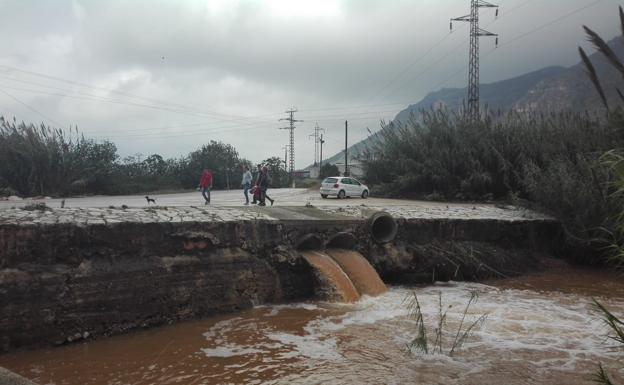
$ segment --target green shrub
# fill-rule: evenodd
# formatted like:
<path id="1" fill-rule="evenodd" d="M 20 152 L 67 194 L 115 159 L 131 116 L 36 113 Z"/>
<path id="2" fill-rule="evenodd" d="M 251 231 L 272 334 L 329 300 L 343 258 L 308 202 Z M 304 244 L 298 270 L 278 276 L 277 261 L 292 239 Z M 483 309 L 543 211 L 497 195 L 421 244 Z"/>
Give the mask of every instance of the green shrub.
<path id="1" fill-rule="evenodd" d="M 213 169 L 215 189 L 239 187 L 241 166 L 250 162 L 240 158 L 232 146 L 220 142 L 212 141 L 185 157 L 166 160 L 156 153 L 143 159 L 140 155 L 119 159 L 116 146 L 110 141 L 98 142 L 84 137 L 76 130 L 65 131 L 48 127 L 8 121 L 0 116 L 0 196 L 12 195 L 29 196 L 55 195 L 60 196 L 95 194 L 126 194 L 143 193 L 158 190 L 177 190 L 194 188 L 198 184 L 201 172 L 205 168 Z"/>

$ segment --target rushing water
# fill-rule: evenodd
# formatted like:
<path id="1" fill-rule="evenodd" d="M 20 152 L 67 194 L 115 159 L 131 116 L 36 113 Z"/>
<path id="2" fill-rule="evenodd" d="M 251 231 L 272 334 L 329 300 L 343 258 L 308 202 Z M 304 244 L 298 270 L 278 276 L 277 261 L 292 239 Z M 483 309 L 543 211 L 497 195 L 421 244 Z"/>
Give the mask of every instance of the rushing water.
<path id="1" fill-rule="evenodd" d="M 351 281 L 360 295 L 378 296 L 386 292 L 387 288 L 379 276 L 377 272 L 363 255 L 358 252 L 352 250 L 336 249 L 328 249 L 327 253 L 340 267 L 344 271 Z"/>
<path id="2" fill-rule="evenodd" d="M 335 299 L 341 302 L 352 303 L 360 299 L 360 294 L 350 278 L 335 260 L 326 254 L 319 251 L 304 251 L 301 255 L 317 273 L 323 286 L 331 287 L 336 292 Z"/>
<path id="3" fill-rule="evenodd" d="M 595 296 L 619 315 L 624 315 L 624 282 L 616 275 L 566 269 L 525 277 L 483 284 L 465 283 L 438 284 L 424 287 L 394 287 L 379 297 L 364 297 L 353 304 L 311 303 L 258 307 L 247 311 L 59 348 L 12 353 L 0 356 L 0 364 L 43 384 L 215 384 L 238 383 L 298 384 L 319 383 L 346 384 L 560 384 L 587 384 L 599 361 L 609 368 L 624 368 L 624 352 L 605 338 L 606 329 L 591 307 L 591 298 Z M 415 293 L 418 297 L 432 339 L 439 308 L 438 301 L 440 292 L 444 309 L 449 309 L 442 344 L 447 352 L 454 337 L 464 309 L 472 291 L 479 292 L 478 302 L 469 309 L 467 321 L 487 313 L 487 320 L 454 355 L 407 353 L 405 346 L 416 334 L 416 321 L 408 316 L 406 300 Z M 621 370 L 613 374 L 624 378 Z"/>

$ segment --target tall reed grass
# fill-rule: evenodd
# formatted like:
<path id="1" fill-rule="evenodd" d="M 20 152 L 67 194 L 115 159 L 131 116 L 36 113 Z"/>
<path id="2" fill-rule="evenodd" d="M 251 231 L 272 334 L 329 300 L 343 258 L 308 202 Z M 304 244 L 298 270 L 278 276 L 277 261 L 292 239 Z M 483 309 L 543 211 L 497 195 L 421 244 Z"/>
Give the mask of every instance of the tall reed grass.
<path id="1" fill-rule="evenodd" d="M 196 187 L 202 170 L 207 167 L 213 171 L 215 188 L 238 188 L 242 172 L 242 166 L 246 165 L 255 170 L 249 161 L 241 158 L 233 146 L 212 140 L 186 156 L 176 159 L 165 159 L 157 153 L 146 157 L 138 155 L 120 159 L 115 144 L 109 141 L 97 141 L 86 138 L 75 129 L 65 130 L 13 121 L 0 117 L 0 196 L 18 195 L 23 196 L 53 195 L 60 196 L 91 194 L 128 194 L 164 190 L 192 189 Z M 279 158 L 269 158 L 266 162 L 273 174 L 273 188 L 287 183 L 284 172 L 279 166 Z"/>

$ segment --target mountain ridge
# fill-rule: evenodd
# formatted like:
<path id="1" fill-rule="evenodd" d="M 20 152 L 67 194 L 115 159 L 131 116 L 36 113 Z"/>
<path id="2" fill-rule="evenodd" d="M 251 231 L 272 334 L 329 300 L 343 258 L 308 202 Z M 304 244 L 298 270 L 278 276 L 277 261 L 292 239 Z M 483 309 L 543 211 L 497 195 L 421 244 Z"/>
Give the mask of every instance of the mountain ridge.
<path id="1" fill-rule="evenodd" d="M 499 81 L 480 85 L 480 97 L 482 106 L 492 111 L 542 112 L 553 111 L 599 111 L 604 109 L 598 94 L 585 72 L 584 64 L 580 61 L 571 67 L 551 66 Z M 420 101 L 405 108 L 394 117 L 393 123 L 406 123 L 412 115 L 417 116 L 420 111 L 443 107 L 456 111 L 461 109 L 467 94 L 467 87 L 462 88 L 444 88 L 429 93 Z M 595 52 L 589 56 L 597 71 L 602 82 L 608 100 L 612 103 L 620 99 L 615 88 L 624 89 L 624 82 L 618 72 L 608 64 L 601 54 Z M 348 148 L 350 163 L 357 162 L 357 159 L 371 143 L 373 136 L 369 136 Z M 609 45 L 619 57 L 624 57 L 624 45 L 619 37 L 608 41 Z M 322 161 L 325 163 L 344 162 L 344 150 Z"/>

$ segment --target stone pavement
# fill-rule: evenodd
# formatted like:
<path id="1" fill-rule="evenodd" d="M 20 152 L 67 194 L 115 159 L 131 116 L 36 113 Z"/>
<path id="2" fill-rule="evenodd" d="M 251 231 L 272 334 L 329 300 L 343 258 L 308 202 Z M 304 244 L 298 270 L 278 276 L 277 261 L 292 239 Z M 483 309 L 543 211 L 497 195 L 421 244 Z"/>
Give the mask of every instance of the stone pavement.
<path id="1" fill-rule="evenodd" d="M 491 219 L 508 221 L 549 220 L 553 218 L 532 211 L 511 206 L 498 206 L 482 204 L 476 205 L 441 205 L 419 204 L 415 202 L 401 206 L 391 205 L 387 206 L 366 204 L 356 200 L 357 204 L 346 203 L 342 206 L 303 206 L 265 207 L 245 206 L 241 207 L 205 206 L 172 207 L 158 206 L 135 208 L 123 208 L 119 207 L 99 208 L 90 207 L 82 208 L 47 208 L 43 209 L 7 208 L 0 210 L 0 224 L 24 225 L 75 224 L 82 225 L 111 224 L 124 222 L 139 223 L 170 222 L 219 222 L 301 220 L 320 220 L 361 219 L 366 218 L 376 211 L 385 211 L 397 218 L 412 219 L 466 219 L 474 220 Z"/>

